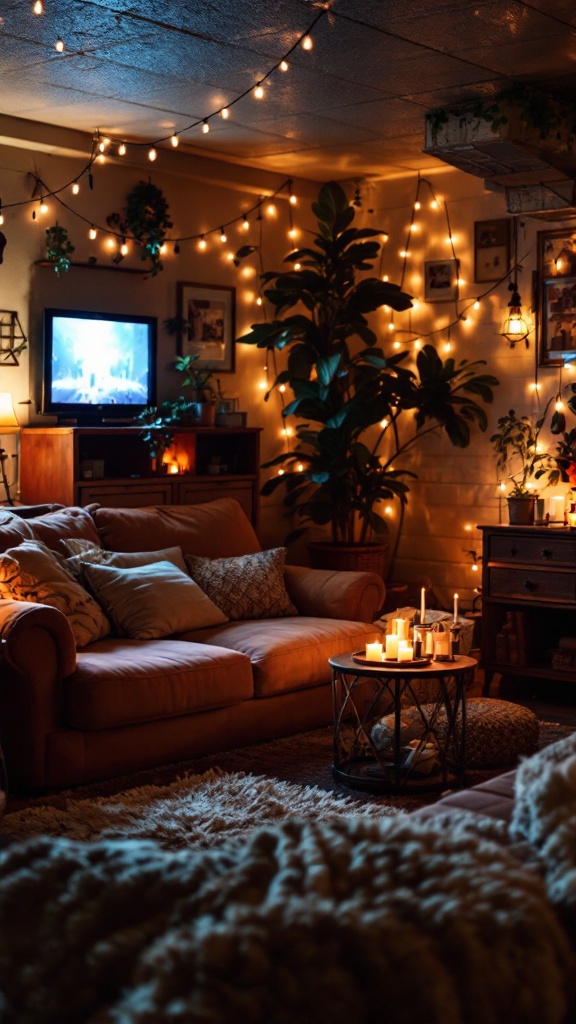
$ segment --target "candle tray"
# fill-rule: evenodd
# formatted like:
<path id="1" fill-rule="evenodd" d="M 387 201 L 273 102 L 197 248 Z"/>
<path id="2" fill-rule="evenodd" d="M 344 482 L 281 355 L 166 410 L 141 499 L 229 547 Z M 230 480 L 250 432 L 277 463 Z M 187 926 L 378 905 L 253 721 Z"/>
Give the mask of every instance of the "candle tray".
<path id="1" fill-rule="evenodd" d="M 432 661 L 431 655 L 423 656 L 410 660 L 384 659 L 377 661 L 373 659 L 368 659 L 363 651 L 353 652 L 353 660 L 357 663 L 371 667 L 378 668 L 382 666 L 390 668 L 409 667 L 423 667 Z"/>

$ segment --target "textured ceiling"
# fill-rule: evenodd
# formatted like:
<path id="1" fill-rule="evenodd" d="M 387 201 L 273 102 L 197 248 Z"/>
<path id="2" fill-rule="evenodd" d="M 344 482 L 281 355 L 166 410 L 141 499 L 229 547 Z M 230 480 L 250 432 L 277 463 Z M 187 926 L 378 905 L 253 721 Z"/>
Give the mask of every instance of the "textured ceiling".
<path id="1" fill-rule="evenodd" d="M 184 148 L 280 173 L 317 179 L 383 176 L 437 166 L 436 159 L 424 155 L 424 114 L 432 108 L 493 94 L 512 78 L 543 83 L 560 95 L 573 95 L 576 79 L 576 0 L 335 0 L 313 28 L 314 49 L 307 54 L 299 46 L 289 57 L 289 72 L 273 71 L 266 80 L 264 101 L 239 96 L 268 74 L 304 33 L 322 8 L 307 0 L 155 0 L 151 3 L 128 0 L 45 0 L 45 14 L 34 17 L 31 0 L 2 0 L 0 36 L 1 114 L 148 143 L 177 130 Z M 183 132 L 187 125 L 209 116 L 212 132 L 203 136 L 198 126 Z M 227 103 L 232 103 L 229 121 L 210 116 Z M 57 55 L 53 44 L 61 36 L 66 51 Z"/>

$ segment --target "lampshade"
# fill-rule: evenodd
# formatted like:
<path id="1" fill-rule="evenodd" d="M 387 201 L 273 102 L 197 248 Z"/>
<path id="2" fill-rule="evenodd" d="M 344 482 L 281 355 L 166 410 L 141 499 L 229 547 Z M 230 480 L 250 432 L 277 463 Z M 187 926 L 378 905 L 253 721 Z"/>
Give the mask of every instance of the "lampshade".
<path id="1" fill-rule="evenodd" d="M 19 424 L 13 407 L 12 396 L 9 392 L 0 392 L 0 432 L 6 433 L 15 431 L 19 429 Z"/>

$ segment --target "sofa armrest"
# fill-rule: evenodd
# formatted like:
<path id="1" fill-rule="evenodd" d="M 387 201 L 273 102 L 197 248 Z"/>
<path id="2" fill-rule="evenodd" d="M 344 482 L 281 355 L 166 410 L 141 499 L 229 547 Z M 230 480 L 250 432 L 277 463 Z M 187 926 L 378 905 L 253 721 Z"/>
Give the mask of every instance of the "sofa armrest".
<path id="1" fill-rule="evenodd" d="M 356 621 L 375 622 L 385 600 L 385 586 L 381 577 L 374 573 L 362 571 L 341 571 L 313 569 L 301 566 L 287 565 L 285 569 L 285 580 L 287 592 L 301 615 L 344 619 Z"/>
<path id="2" fill-rule="evenodd" d="M 63 728 L 63 679 L 74 671 L 76 664 L 76 653 L 73 633 L 65 616 L 57 609 L 46 605 L 20 601 L 0 600 L 0 733 L 10 781 L 23 785 L 35 786 L 44 784 L 47 770 L 46 757 L 48 735 Z"/>

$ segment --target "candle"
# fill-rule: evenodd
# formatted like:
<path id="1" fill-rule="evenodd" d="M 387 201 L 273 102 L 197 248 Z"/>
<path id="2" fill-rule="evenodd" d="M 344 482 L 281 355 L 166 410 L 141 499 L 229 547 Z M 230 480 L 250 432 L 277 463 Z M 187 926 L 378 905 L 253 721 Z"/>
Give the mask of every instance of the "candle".
<path id="1" fill-rule="evenodd" d="M 408 630 L 409 624 L 407 619 L 403 619 L 399 618 L 393 620 L 395 634 L 397 635 L 399 639 L 408 639 Z"/>
<path id="2" fill-rule="evenodd" d="M 426 655 L 433 655 L 434 651 L 434 635 L 432 630 L 428 630 L 426 633 L 425 652 Z"/>
<path id="3" fill-rule="evenodd" d="M 397 636 L 393 634 L 385 636 L 385 656 L 387 660 L 392 660 L 398 658 L 398 648 L 399 642 Z"/>
<path id="4" fill-rule="evenodd" d="M 382 643 L 378 642 L 371 643 L 366 643 L 366 659 L 372 661 L 382 661 L 382 653 L 383 647 Z"/>
<path id="5" fill-rule="evenodd" d="M 422 624 L 425 623 L 425 589 L 423 586 L 421 589 L 421 601 L 420 620 Z"/>
<path id="6" fill-rule="evenodd" d="M 458 622 L 458 593 L 454 593 L 454 622 Z"/>
<path id="7" fill-rule="evenodd" d="M 398 661 L 413 661 L 413 646 L 407 643 L 398 649 Z"/>

